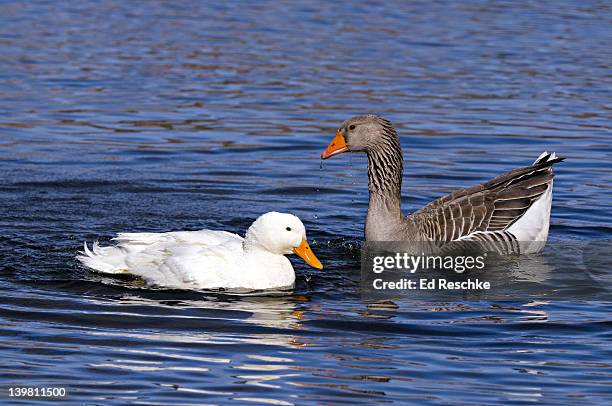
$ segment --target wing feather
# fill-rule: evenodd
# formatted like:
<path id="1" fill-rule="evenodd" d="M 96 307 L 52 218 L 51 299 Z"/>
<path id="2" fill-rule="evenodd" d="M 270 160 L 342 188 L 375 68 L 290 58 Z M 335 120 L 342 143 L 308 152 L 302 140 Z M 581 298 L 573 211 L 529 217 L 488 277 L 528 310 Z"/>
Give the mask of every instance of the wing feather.
<path id="1" fill-rule="evenodd" d="M 437 199 L 413 214 L 408 218 L 424 237 L 436 241 L 449 241 L 456 240 L 476 232 L 501 231 L 505 230 L 524 215 L 537 199 L 543 195 L 550 186 L 553 179 L 552 165 L 565 159 L 558 158 L 553 154 L 544 153 L 535 161 L 533 165 L 516 169 L 499 176 L 488 182 L 474 187 L 459 190 Z"/>

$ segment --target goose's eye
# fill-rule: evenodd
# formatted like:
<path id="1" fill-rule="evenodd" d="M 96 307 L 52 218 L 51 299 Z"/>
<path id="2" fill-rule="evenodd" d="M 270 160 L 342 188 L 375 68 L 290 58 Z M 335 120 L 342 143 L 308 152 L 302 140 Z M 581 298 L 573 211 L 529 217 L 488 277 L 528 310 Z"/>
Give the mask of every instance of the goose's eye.
<path id="1" fill-rule="evenodd" d="M 350 125 L 349 128 L 349 130 L 354 130 L 355 129 L 355 125 Z"/>
<path id="2" fill-rule="evenodd" d="M 291 227 L 286 227 L 286 231 L 292 231 Z"/>

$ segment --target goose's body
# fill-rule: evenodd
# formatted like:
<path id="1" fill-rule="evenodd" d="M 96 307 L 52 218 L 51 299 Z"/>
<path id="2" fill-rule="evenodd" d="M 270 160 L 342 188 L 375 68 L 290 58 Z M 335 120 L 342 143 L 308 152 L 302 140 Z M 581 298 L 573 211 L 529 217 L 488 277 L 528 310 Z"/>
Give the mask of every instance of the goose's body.
<path id="1" fill-rule="evenodd" d="M 298 218 L 289 214 L 271 212 L 260 216 L 248 230 L 245 238 L 225 231 L 209 230 L 156 233 L 120 233 L 114 240 L 118 242 L 115 246 L 101 247 L 95 242 L 91 252 L 85 243 L 83 254 L 77 257 L 85 266 L 103 273 L 129 273 L 140 277 L 153 286 L 183 289 L 245 289 L 249 290 L 284 289 L 294 287 L 295 275 L 292 265 L 285 255 L 293 252 L 299 255 L 314 267 L 322 267 L 306 243 L 304 226 Z"/>
<path id="2" fill-rule="evenodd" d="M 368 157 L 369 204 L 365 228 L 366 241 L 431 241 L 435 242 L 472 241 L 501 243 L 513 247 L 514 252 L 526 253 L 539 251 L 547 241 L 552 197 L 553 175 L 552 165 L 564 159 L 545 152 L 531 165 L 513 170 L 481 185 L 453 192 L 432 202 L 409 216 L 404 216 L 401 211 L 401 190 L 403 171 L 403 160 L 399 139 L 392 125 L 382 117 L 371 115 L 353 117 L 344 123 L 322 156 L 323 159 L 345 152 L 365 152 Z"/>

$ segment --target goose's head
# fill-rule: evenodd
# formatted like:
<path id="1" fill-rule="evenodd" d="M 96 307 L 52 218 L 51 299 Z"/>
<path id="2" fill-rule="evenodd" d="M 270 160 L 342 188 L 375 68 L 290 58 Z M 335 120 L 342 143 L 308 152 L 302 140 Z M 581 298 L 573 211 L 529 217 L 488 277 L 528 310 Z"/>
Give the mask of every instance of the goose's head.
<path id="1" fill-rule="evenodd" d="M 275 212 L 269 212 L 260 216 L 250 227 L 247 231 L 245 238 L 245 243 L 249 245 L 261 248 L 271 253 L 285 255 L 295 253 L 303 259 L 310 265 L 318 269 L 324 268 L 321 263 L 312 251 L 306 239 L 306 233 L 304 225 L 299 218 L 291 214 Z"/>
<path id="2" fill-rule="evenodd" d="M 345 121 L 337 131 L 335 136 L 321 156 L 323 160 L 345 152 L 364 152 L 368 153 L 377 150 L 383 150 L 390 147 L 394 148 L 399 146 L 399 140 L 395 131 L 391 123 L 384 118 L 379 116 L 370 114 L 353 117 Z"/>

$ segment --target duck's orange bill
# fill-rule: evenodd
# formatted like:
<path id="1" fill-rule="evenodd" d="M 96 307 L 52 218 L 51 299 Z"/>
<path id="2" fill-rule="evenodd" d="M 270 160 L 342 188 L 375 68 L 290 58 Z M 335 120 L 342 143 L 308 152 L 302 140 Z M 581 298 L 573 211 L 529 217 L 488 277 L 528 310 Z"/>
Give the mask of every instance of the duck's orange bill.
<path id="1" fill-rule="evenodd" d="M 339 130 L 335 136 L 321 156 L 322 159 L 327 159 L 331 157 L 348 151 L 349 150 L 344 137 Z"/>
<path id="2" fill-rule="evenodd" d="M 321 263 L 312 251 L 306 239 L 302 239 L 301 244 L 293 249 L 293 252 L 302 258 L 307 263 L 311 266 L 317 269 L 324 269 Z"/>

